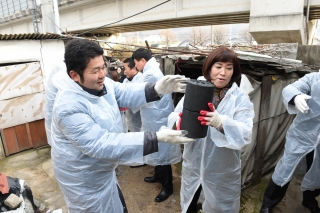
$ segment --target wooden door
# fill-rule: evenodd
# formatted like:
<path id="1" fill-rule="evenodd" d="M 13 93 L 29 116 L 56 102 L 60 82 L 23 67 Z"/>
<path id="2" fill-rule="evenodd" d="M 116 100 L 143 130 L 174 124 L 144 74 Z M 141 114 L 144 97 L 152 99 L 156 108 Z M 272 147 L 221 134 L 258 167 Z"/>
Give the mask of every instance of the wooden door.
<path id="1" fill-rule="evenodd" d="M 3 144 L 6 156 L 26 150 L 32 148 L 36 148 L 47 145 L 47 140 L 46 136 L 44 123 L 44 119 L 39 120 L 35 121 L 28 123 L 27 123 L 4 129 L 1 129 L 1 134 L 3 142 Z"/>

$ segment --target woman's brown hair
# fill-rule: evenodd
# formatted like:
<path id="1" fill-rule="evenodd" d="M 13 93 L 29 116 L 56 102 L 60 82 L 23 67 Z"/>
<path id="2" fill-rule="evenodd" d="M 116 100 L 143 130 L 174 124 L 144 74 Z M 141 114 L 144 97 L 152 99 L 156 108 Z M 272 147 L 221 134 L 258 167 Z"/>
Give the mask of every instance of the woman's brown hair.
<path id="1" fill-rule="evenodd" d="M 202 68 L 202 73 L 206 80 L 211 81 L 210 74 L 212 66 L 217 62 L 228 62 L 233 63 L 233 74 L 229 83 L 230 87 L 233 83 L 234 82 L 238 82 L 239 79 L 240 81 L 241 74 L 241 70 L 240 63 L 236 54 L 233 50 L 229 49 L 224 46 L 222 46 L 212 51 L 205 61 Z"/>

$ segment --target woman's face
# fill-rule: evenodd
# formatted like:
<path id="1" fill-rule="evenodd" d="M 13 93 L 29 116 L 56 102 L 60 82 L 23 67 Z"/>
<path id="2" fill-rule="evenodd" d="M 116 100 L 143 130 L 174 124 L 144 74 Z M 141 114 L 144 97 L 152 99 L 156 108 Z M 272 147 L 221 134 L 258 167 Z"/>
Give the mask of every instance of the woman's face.
<path id="1" fill-rule="evenodd" d="M 214 83 L 217 88 L 224 88 L 230 81 L 233 74 L 233 63 L 231 62 L 215 62 L 211 68 L 210 74 L 211 82 Z"/>

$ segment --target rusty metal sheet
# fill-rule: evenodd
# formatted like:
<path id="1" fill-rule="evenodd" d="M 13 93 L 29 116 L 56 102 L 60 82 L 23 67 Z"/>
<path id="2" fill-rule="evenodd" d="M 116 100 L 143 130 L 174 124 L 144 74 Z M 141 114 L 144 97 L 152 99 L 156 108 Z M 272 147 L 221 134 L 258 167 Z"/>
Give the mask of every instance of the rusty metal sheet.
<path id="1" fill-rule="evenodd" d="M 37 93 L 29 95 L 26 95 L 8 100 L 4 100 L 0 101 L 0 129 L 2 129 L 30 122 L 37 120 L 43 119 L 44 117 L 43 109 L 45 97 L 45 92 L 40 92 L 42 93 Z"/>
<path id="2" fill-rule="evenodd" d="M 25 95 L 42 92 L 44 91 L 43 78 L 40 63 L 38 62 L 32 62 L 30 63 L 20 64 L 0 67 L 0 101 L 9 99 Z"/>

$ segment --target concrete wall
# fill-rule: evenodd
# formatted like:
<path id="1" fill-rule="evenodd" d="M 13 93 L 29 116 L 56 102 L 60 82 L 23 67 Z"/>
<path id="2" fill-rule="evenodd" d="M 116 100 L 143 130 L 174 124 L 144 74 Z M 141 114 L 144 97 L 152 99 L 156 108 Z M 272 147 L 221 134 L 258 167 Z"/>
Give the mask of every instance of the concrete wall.
<path id="1" fill-rule="evenodd" d="M 115 24 L 102 30 L 95 32 L 107 34 L 112 33 L 171 28 L 177 27 L 213 25 L 239 23 L 250 23 L 250 31 L 258 43 L 292 43 L 307 44 L 306 23 L 304 12 L 308 0 L 230 0 L 226 1 L 214 0 L 173 0 L 153 9 Z M 77 32 L 87 30 L 117 21 L 143 11 L 163 2 L 163 0 L 154 0 L 150 1 L 140 0 L 75 0 L 74 3 L 61 5 L 59 8 L 61 30 L 71 32 Z M 5 22 L 0 24 L 0 34 L 6 34 L 29 33 L 33 32 L 33 28 L 31 14 L 29 16 Z M 42 4 L 42 18 L 39 27 L 41 33 L 51 32 L 54 25 L 47 15 L 53 20 L 52 15 L 52 8 L 50 5 L 51 0 L 41 0 Z M 320 0 L 310 0 L 310 7 L 315 8 L 312 13 L 319 13 L 317 9 L 320 5 Z"/>
<path id="2" fill-rule="evenodd" d="M 320 66 L 320 58 L 319 60 L 320 52 L 320 46 L 318 45 L 299 45 L 298 47 L 297 54 L 297 58 L 295 59 L 302 60 L 303 63 L 306 63 L 310 65 L 315 65 Z"/>
<path id="3" fill-rule="evenodd" d="M 305 17 L 303 13 L 304 7 L 304 2 L 300 0 L 268 0 L 264 1 L 258 0 L 251 0 L 250 16 L 250 20 L 249 24 L 250 28 L 250 32 L 257 42 L 258 43 L 293 43 L 306 44 L 306 24 Z"/>
<path id="4" fill-rule="evenodd" d="M 59 7 L 61 29 L 68 32 L 94 28 L 109 23 L 111 23 L 145 10 L 163 2 L 163 0 L 154 0 L 150 1 L 140 0 L 105 0 L 101 1 L 95 0 L 84 0 L 82 1 L 75 1 L 75 3 L 64 5 Z M 164 20 L 168 20 L 168 24 L 170 24 L 170 20 L 180 18 L 184 19 L 217 15 L 221 14 L 222 15 L 230 14 L 233 16 L 239 13 L 249 13 L 250 9 L 250 0 L 230 0 L 226 1 L 214 0 L 196 0 L 173 0 L 169 2 L 151 10 L 123 21 L 115 25 L 123 25 L 130 24 L 137 25 L 142 22 L 146 22 Z M 33 33 L 32 18 L 30 14 L 29 16 L 22 19 L 14 20 L 0 24 L 0 34 L 17 33 Z M 51 23 L 47 16 L 43 15 L 42 25 Z M 40 28 L 41 33 L 46 33 L 43 28 L 40 23 L 39 30 Z M 188 26 L 197 26 L 201 23 L 195 25 L 191 20 Z M 161 26 L 155 24 L 154 29 L 161 29 Z M 211 25 L 211 23 L 204 23 L 201 25 Z M 137 26 L 136 31 L 143 30 Z M 51 16 L 52 12 L 48 15 L 54 20 Z M 43 3 L 48 0 L 42 0 Z M 174 27 L 179 27 L 179 25 L 175 25 Z M 25 28 L 26 24 L 29 28 Z M 42 7 L 45 9 L 49 7 Z"/>
<path id="5" fill-rule="evenodd" d="M 23 20 L 19 19 L 14 21 L 2 24 L 0 24 L 0 34 L 12 34 L 29 33 L 33 33 L 34 31 L 32 19 L 31 17 L 25 17 L 27 18 L 23 18 Z M 41 24 L 40 25 L 41 27 Z"/>
<path id="6" fill-rule="evenodd" d="M 163 2 L 163 0 L 155 0 L 151 1 L 139 0 L 110 0 L 108 1 L 98 2 L 88 5 L 80 5 L 70 10 L 65 10 L 61 8 L 60 13 L 61 21 L 60 21 L 62 29 L 68 29 L 68 31 L 76 31 L 80 29 L 87 29 L 97 27 L 105 24 L 114 22 L 152 7 Z M 248 12 L 250 9 L 250 0 L 234 0 L 224 1 L 210 0 L 212 1 L 204 0 L 172 0 L 172 1 L 146 12 L 123 21 L 122 22 L 114 25 L 135 24 L 145 22 L 156 21 L 170 19 L 204 16 L 215 14 L 235 13 Z M 192 26 L 191 21 L 189 26 Z"/>

